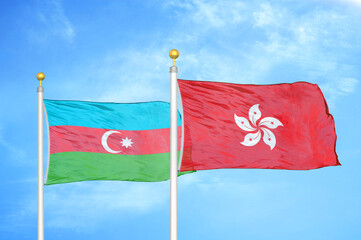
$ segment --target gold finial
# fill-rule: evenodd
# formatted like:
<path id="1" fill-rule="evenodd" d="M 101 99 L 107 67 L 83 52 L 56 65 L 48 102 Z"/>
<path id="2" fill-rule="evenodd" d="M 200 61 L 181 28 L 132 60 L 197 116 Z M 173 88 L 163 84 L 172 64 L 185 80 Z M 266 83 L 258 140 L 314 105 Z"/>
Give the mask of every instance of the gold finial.
<path id="1" fill-rule="evenodd" d="M 178 50 L 174 49 L 172 49 L 171 51 L 170 49 L 169 55 L 173 60 L 173 66 L 175 66 L 175 59 L 178 58 L 179 54 Z"/>
<path id="2" fill-rule="evenodd" d="M 40 87 L 42 82 L 45 78 L 45 74 L 41 72 L 39 72 L 36 76 L 37 78 L 40 82 Z"/>

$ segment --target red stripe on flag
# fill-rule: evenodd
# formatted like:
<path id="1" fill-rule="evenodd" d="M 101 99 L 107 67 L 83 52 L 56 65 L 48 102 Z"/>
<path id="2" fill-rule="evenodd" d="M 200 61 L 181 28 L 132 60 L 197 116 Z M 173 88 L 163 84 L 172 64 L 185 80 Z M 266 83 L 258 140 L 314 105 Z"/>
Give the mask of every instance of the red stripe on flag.
<path id="1" fill-rule="evenodd" d="M 108 147 L 113 151 L 122 151 L 116 154 L 131 155 L 141 155 L 163 153 L 170 152 L 170 128 L 138 131 L 120 130 L 101 129 L 76 126 L 52 126 L 49 128 L 50 140 L 50 154 L 62 152 L 83 152 L 110 153 L 104 147 L 102 143 L 102 138 L 105 133 L 109 131 L 117 131 L 109 135 L 106 142 Z M 181 126 L 178 126 L 178 150 L 180 150 L 181 144 Z M 132 145 L 122 143 L 126 139 L 131 139 Z"/>

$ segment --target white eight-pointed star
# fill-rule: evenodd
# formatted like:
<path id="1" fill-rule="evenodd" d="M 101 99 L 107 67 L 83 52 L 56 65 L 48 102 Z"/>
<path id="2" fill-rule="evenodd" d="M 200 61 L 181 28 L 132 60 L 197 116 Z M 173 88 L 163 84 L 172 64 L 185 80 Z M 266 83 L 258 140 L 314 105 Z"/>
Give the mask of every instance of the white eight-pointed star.
<path id="1" fill-rule="evenodd" d="M 238 126 L 243 130 L 249 132 L 258 131 L 254 133 L 250 133 L 245 136 L 244 141 L 240 143 L 245 146 L 255 146 L 260 140 L 263 131 L 263 140 L 266 144 L 270 146 L 271 150 L 275 147 L 276 143 L 276 139 L 274 134 L 267 128 L 274 129 L 280 126 L 284 126 L 278 119 L 271 117 L 266 117 L 260 120 L 259 124 L 257 126 L 257 122 L 261 117 L 261 113 L 259 109 L 259 104 L 255 104 L 250 108 L 249 113 L 249 118 L 253 126 L 252 127 L 250 123 L 247 118 L 242 117 L 238 117 L 235 113 L 234 115 L 235 121 Z"/>
<path id="2" fill-rule="evenodd" d="M 122 146 L 127 147 L 125 148 L 132 147 L 132 144 L 135 142 L 132 142 L 132 139 L 128 139 L 127 136 L 124 140 L 124 137 L 121 142 L 122 144 Z"/>

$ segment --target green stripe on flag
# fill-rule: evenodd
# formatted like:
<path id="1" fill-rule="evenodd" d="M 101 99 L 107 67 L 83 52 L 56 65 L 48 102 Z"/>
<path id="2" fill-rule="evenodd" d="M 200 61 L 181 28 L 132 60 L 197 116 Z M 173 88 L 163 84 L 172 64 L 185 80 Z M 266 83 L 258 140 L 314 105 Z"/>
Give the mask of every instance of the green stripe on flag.
<path id="1" fill-rule="evenodd" d="M 64 152 L 52 154 L 50 156 L 49 170 L 47 178 L 46 185 L 92 180 L 113 180 L 130 181 L 147 182 L 164 181 L 170 179 L 170 153 L 165 153 L 146 155 L 125 155 L 102 153 L 78 152 Z M 192 172 L 180 172 L 178 176 L 186 174 Z M 179 156 L 180 152 L 178 152 L 178 160 Z"/>

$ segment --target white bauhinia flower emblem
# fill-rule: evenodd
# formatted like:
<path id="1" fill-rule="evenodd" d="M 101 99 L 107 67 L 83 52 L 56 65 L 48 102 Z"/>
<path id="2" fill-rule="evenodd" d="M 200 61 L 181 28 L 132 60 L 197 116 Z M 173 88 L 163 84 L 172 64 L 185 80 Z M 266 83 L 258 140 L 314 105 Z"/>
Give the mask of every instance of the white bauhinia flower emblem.
<path id="1" fill-rule="evenodd" d="M 259 104 L 255 104 L 250 108 L 249 113 L 249 118 L 253 126 L 250 123 L 247 118 L 242 117 L 238 117 L 235 113 L 234 115 L 235 121 L 238 126 L 243 130 L 249 132 L 257 131 L 254 133 L 250 133 L 245 136 L 244 141 L 240 143 L 245 146 L 253 146 L 257 144 L 260 140 L 262 136 L 263 131 L 263 140 L 266 144 L 270 146 L 271 150 L 276 146 L 276 140 L 275 135 L 267 128 L 274 129 L 279 126 L 283 126 L 281 122 L 277 119 L 272 117 L 266 117 L 260 120 L 257 126 L 257 122 L 261 117 L 261 113 L 259 109 Z"/>

